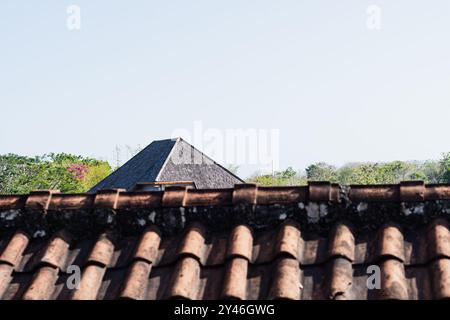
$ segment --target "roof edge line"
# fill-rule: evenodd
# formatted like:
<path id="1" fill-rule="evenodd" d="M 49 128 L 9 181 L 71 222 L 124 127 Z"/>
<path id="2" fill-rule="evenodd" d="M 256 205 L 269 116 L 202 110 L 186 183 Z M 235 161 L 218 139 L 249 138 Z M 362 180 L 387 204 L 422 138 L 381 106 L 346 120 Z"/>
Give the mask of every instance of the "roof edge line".
<path id="1" fill-rule="evenodd" d="M 168 162 L 172 155 L 174 151 L 175 147 L 180 140 L 182 138 L 178 137 L 177 138 L 173 138 L 169 140 L 175 141 L 175 142 L 172 147 L 163 164 L 158 172 L 157 177 L 156 175 L 155 180 L 157 183 L 160 178 L 161 174 L 167 165 Z"/>
<path id="2" fill-rule="evenodd" d="M 180 137 L 177 139 L 186 143 L 192 147 L 197 151 L 203 156 L 211 161 L 216 165 L 220 167 L 220 168 L 224 170 L 231 175 L 242 182 L 242 183 L 246 183 L 247 182 L 232 172 L 228 169 L 223 166 L 197 148 L 192 144 L 188 142 Z"/>

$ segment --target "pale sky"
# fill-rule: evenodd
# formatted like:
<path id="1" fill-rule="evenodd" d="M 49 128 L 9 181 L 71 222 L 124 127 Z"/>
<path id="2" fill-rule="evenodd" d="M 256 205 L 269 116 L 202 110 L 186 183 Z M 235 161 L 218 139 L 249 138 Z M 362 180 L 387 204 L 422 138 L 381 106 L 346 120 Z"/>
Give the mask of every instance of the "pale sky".
<path id="1" fill-rule="evenodd" d="M 156 139 L 169 138 L 175 130 L 192 129 L 195 121 L 200 120 L 205 129 L 280 129 L 280 166 L 300 169 L 314 162 L 322 161 L 337 165 L 357 161 L 383 161 L 439 158 L 442 152 L 450 151 L 450 2 L 446 0 L 421 1 L 393 0 L 308 0 L 243 0 L 115 1 L 97 0 L 47 1 L 1 0 L 0 5 L 0 112 L 0 152 L 33 155 L 54 152 L 66 152 L 112 160 L 115 145 L 144 146 Z M 81 30 L 70 31 L 66 25 L 68 5 L 78 5 L 81 9 Z M 368 5 L 376 5 L 381 9 L 380 30 L 371 30 L 366 26 Z M 245 178 L 256 168 L 243 166 L 239 174 Z"/>

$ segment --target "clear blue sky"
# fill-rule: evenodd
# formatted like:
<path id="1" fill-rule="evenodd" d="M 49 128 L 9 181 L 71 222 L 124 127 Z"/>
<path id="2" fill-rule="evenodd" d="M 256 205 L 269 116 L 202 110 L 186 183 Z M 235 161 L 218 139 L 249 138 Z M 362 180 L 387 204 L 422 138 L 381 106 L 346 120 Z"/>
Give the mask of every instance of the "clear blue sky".
<path id="1" fill-rule="evenodd" d="M 46 0 L 35 1 L 3 0 L 0 4 L 0 105 L 1 111 L 0 152 L 32 155 L 53 152 L 66 152 L 111 159 L 115 145 L 145 145 L 153 140 L 169 137 L 174 130 L 182 128 L 191 129 L 195 120 L 201 120 L 204 127 L 220 129 L 233 128 L 280 129 L 280 158 L 282 167 L 303 168 L 312 162 L 323 161 L 339 165 L 352 161 L 380 161 L 439 158 L 442 152 L 450 150 L 450 2 L 446 0 L 423 1 L 301 0 L 154 1 Z M 81 31 L 69 31 L 66 26 L 67 5 L 78 4 L 81 9 Z M 372 3 L 381 7 L 381 31 L 371 31 L 366 26 L 366 9 Z M 241 172 L 244 177 L 252 172 L 248 167 Z"/>

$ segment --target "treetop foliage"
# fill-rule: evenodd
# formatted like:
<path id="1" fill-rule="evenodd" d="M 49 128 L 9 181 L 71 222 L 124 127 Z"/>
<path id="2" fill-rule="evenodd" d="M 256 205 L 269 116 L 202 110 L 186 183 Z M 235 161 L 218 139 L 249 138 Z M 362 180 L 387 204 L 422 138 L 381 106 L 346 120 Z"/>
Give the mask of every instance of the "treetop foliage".
<path id="1" fill-rule="evenodd" d="M 63 153 L 52 153 L 41 156 L 31 157 L 12 154 L 0 155 L 0 193 L 5 194 L 19 194 L 28 193 L 33 190 L 52 189 L 58 189 L 62 192 L 84 192 L 88 190 L 111 173 L 111 168 L 108 162 L 80 156 Z"/>
<path id="2" fill-rule="evenodd" d="M 422 180 L 428 183 L 450 183 L 450 152 L 442 155 L 441 159 L 421 162 L 417 161 L 396 161 L 384 163 L 350 163 L 338 168 L 332 165 L 322 162 L 316 163 L 307 167 L 304 172 L 300 171 L 296 171 L 290 167 L 283 171 L 276 172 L 274 176 L 267 174 L 266 175 L 256 174 L 249 178 L 249 182 L 258 183 L 262 185 L 303 185 L 310 181 L 328 181 L 344 185 L 355 184 L 395 184 L 402 181 L 415 180 Z"/>
<path id="3" fill-rule="evenodd" d="M 50 153 L 42 156 L 30 157 L 13 154 L 0 155 L 0 194 L 26 194 L 33 190 L 56 189 L 69 193 L 85 192 L 112 173 L 113 169 L 108 162 L 66 153 Z M 384 163 L 350 163 L 340 167 L 321 162 L 309 165 L 304 171 L 295 170 L 291 167 L 271 174 L 255 174 L 246 180 L 263 185 L 270 186 L 293 185 L 305 185 L 309 181 L 328 181 L 345 185 L 352 184 L 393 184 L 409 180 L 422 180 L 428 183 L 450 183 L 450 152 L 442 155 L 441 159 L 425 161 L 396 161 Z M 230 166 L 229 171 L 237 172 L 238 166 Z"/>

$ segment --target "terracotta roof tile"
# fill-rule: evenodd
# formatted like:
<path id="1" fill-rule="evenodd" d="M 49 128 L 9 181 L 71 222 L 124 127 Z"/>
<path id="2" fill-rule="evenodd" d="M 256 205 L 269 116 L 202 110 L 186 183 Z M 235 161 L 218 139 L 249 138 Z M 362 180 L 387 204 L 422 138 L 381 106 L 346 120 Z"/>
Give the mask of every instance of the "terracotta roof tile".
<path id="1" fill-rule="evenodd" d="M 25 300 L 50 300 L 54 291 L 54 286 L 57 280 L 58 274 L 58 269 L 53 267 L 47 266 L 39 268 L 31 284 L 26 291 L 22 298 Z"/>
<path id="2" fill-rule="evenodd" d="M 27 198 L 26 196 L 16 195 L 4 195 L 0 196 L 0 209 L 2 210 L 6 210 L 10 209 L 11 210 L 23 208 L 25 205 Z"/>
<path id="3" fill-rule="evenodd" d="M 143 233 L 135 252 L 134 257 L 138 259 L 142 259 L 146 261 L 151 264 L 157 259 L 158 252 L 161 240 L 161 236 L 155 227 L 149 227 Z"/>
<path id="4" fill-rule="evenodd" d="M 338 223 L 332 232 L 330 241 L 329 246 L 329 257 L 333 257 L 338 256 L 344 257 L 351 261 L 355 261 L 355 241 L 352 230 L 344 223 Z"/>
<path id="5" fill-rule="evenodd" d="M 178 255 L 190 255 L 195 257 L 201 261 L 204 255 L 205 247 L 205 228 L 201 224 L 197 223 L 190 226 L 187 230 L 178 252 Z"/>
<path id="6" fill-rule="evenodd" d="M 300 297 L 301 284 L 300 281 L 300 272 L 299 263 L 296 259 L 288 258 L 280 258 L 277 262 L 273 271 L 273 280 L 270 291 L 269 295 L 269 299 L 287 299 L 298 300 Z"/>
<path id="7" fill-rule="evenodd" d="M 70 244 L 70 235 L 65 232 L 60 232 L 53 237 L 49 242 L 43 254 L 41 260 L 40 258 L 41 263 L 48 264 L 54 268 L 63 269 L 68 255 L 68 251 Z"/>
<path id="8" fill-rule="evenodd" d="M 183 207 L 185 204 L 185 200 L 187 192 L 187 187 L 178 186 L 174 187 L 166 188 L 166 190 L 163 195 L 162 200 L 162 206 L 168 208 L 174 208 Z"/>
<path id="9" fill-rule="evenodd" d="M 10 284 L 12 277 L 13 268 L 11 265 L 7 264 L 0 264 L 0 298 L 2 298 L 5 292 Z"/>
<path id="10" fill-rule="evenodd" d="M 433 262 L 431 266 L 432 280 L 434 295 L 435 299 L 446 299 L 450 298 L 450 259 L 443 258 L 445 259 L 439 259 Z"/>
<path id="11" fill-rule="evenodd" d="M 274 198 L 277 199 L 275 203 L 296 203 L 304 201 L 307 199 L 308 191 L 307 187 L 299 187 L 295 188 L 291 187 L 259 187 L 257 193 L 256 203 L 260 205 L 269 205 L 274 203 Z"/>
<path id="12" fill-rule="evenodd" d="M 146 261 L 137 261 L 133 262 L 128 273 L 128 275 L 124 283 L 124 286 L 120 296 L 122 298 L 132 299 L 137 300 L 141 300 L 145 299 L 148 284 L 149 276 L 151 271 L 152 265 Z"/>
<path id="13" fill-rule="evenodd" d="M 230 260 L 227 264 L 223 285 L 222 296 L 223 298 L 238 299 L 242 300 L 246 299 L 247 291 L 247 282 L 248 264 L 248 260 L 240 257 L 235 257 Z"/>
<path id="14" fill-rule="evenodd" d="M 52 199 L 52 195 L 56 193 L 59 193 L 59 190 L 44 190 L 40 191 L 35 191 L 31 193 L 30 194 L 26 200 L 25 207 L 29 210 L 47 210 L 49 207 Z"/>
<path id="15" fill-rule="evenodd" d="M 20 263 L 23 254 L 29 242 L 29 237 L 25 232 L 17 231 L 12 237 L 9 241 L 8 245 L 0 255 L 0 263 L 7 263 L 14 267 L 16 267 Z"/>
<path id="16" fill-rule="evenodd" d="M 381 229 L 379 241 L 379 258 L 394 257 L 402 261 L 405 261 L 405 254 L 404 241 L 403 234 L 397 226 L 391 225 L 387 225 Z"/>
<path id="17" fill-rule="evenodd" d="M 330 274 L 329 287 L 328 298 L 333 299 L 347 299 L 351 298 L 349 290 L 353 282 L 353 270 L 351 262 L 347 259 L 337 257 L 331 260 L 331 270 Z"/>
<path id="18" fill-rule="evenodd" d="M 287 222 L 282 225 L 279 229 L 277 237 L 276 249 L 275 250 L 277 254 L 286 254 L 290 255 L 295 259 L 300 259 L 301 241 L 301 234 L 299 228 L 295 223 Z"/>
<path id="19" fill-rule="evenodd" d="M 423 181 L 405 181 L 407 182 L 402 182 L 400 185 L 400 200 L 403 201 L 423 201 L 425 198 L 425 185 Z"/>
<path id="20" fill-rule="evenodd" d="M 98 265 L 93 264 L 87 266 L 84 270 L 82 274 L 81 280 L 79 286 L 79 288 L 74 291 L 72 299 L 75 300 L 95 300 L 98 294 L 100 288 L 102 284 L 102 281 L 106 271 L 106 268 Z"/>
<path id="21" fill-rule="evenodd" d="M 186 203 L 192 206 L 208 206 L 215 205 L 228 204 L 232 202 L 233 196 L 233 189 L 210 190 L 204 189 L 188 189 L 186 196 Z"/>
<path id="22" fill-rule="evenodd" d="M 450 233 L 449 229 L 450 185 L 425 185 L 419 182 L 409 182 L 398 185 L 342 187 L 328 183 L 312 183 L 305 187 L 261 187 L 246 184 L 233 189 L 200 190 L 177 188 L 161 192 L 124 192 L 120 190 L 107 190 L 94 194 L 64 194 L 48 191 L 19 196 L 0 196 L 0 299 L 166 299 L 171 298 L 194 299 L 414 299 L 450 299 Z M 372 290 L 367 287 L 368 266 L 380 266 L 381 288 Z M 82 269 L 80 288 L 72 291 L 67 285 L 70 264 Z"/>
<path id="23" fill-rule="evenodd" d="M 381 289 L 380 298 L 385 299 L 402 299 L 400 300 L 408 299 L 408 287 L 406 281 L 405 272 L 403 263 L 395 259 L 388 259 L 381 263 L 382 274 L 381 283 Z"/>
<path id="24" fill-rule="evenodd" d="M 243 204 L 252 205 L 257 203 L 258 186 L 255 184 L 239 184 L 241 185 L 236 185 L 233 193 L 232 202 L 235 205 Z"/>
<path id="25" fill-rule="evenodd" d="M 428 259 L 430 260 L 439 257 L 443 257 L 450 258 L 450 236 L 449 225 L 447 221 L 442 219 L 437 219 L 432 224 L 428 233 L 428 238 L 427 236 L 428 244 Z"/>
<path id="26" fill-rule="evenodd" d="M 196 299 L 197 295 L 196 289 L 198 285 L 200 274 L 200 266 L 199 262 L 195 259 L 191 257 L 185 257 L 180 260 L 177 264 L 173 272 L 172 277 L 171 285 L 170 285 L 167 298 L 173 298 Z"/>
<path id="27" fill-rule="evenodd" d="M 118 205 L 120 197 L 120 194 L 126 191 L 123 189 L 113 189 L 109 190 L 101 190 L 96 193 L 94 204 L 95 207 L 101 209 L 116 209 Z"/>
<path id="28" fill-rule="evenodd" d="M 253 236 L 251 230 L 247 226 L 243 225 L 238 225 L 232 230 L 230 235 L 227 253 L 227 257 L 234 257 L 236 256 L 244 258 L 248 260 L 252 260 L 252 252 Z"/>
<path id="29" fill-rule="evenodd" d="M 102 234 L 98 239 L 95 244 L 87 260 L 87 263 L 94 263 L 98 264 L 103 267 L 105 267 L 109 265 L 113 256 L 114 252 L 114 245 L 110 235 L 106 234 Z"/>

